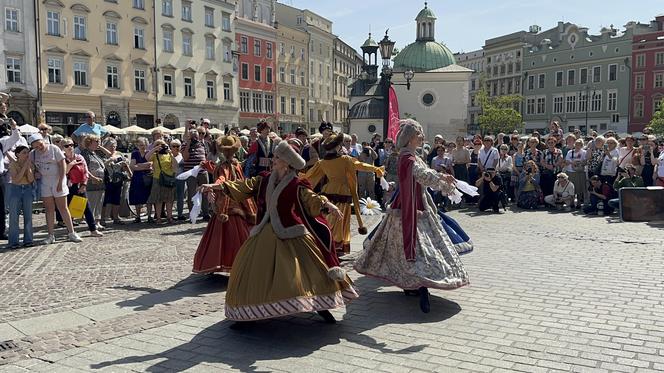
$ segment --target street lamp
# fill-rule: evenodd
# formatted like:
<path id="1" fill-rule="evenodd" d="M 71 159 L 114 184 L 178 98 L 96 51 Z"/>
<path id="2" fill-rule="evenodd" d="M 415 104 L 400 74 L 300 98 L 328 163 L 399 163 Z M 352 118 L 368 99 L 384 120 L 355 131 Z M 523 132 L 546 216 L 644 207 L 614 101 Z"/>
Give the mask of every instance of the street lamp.
<path id="1" fill-rule="evenodd" d="M 408 91 L 409 89 L 410 91 L 411 81 L 414 77 L 415 73 L 411 70 L 404 71 L 403 75 L 406 82 L 405 84 L 392 83 L 391 80 L 393 73 L 392 69 L 390 66 L 391 57 L 394 49 L 395 42 L 389 39 L 388 32 L 389 28 L 385 33 L 383 39 L 379 42 L 379 46 L 382 58 L 381 85 L 382 83 L 384 106 L 385 105 L 383 123 L 383 138 L 386 138 L 389 124 L 389 89 L 391 85 L 405 85 Z"/>
<path id="2" fill-rule="evenodd" d="M 379 45 L 380 50 L 383 62 L 383 69 L 387 68 L 389 69 L 391 58 L 394 48 L 395 42 L 390 40 L 388 36 L 388 30 L 386 30 L 384 37 L 380 42 Z"/>
<path id="3" fill-rule="evenodd" d="M 592 99 L 594 99 L 596 95 L 596 91 L 595 88 L 590 86 L 591 85 L 586 85 L 584 90 L 585 92 L 585 125 L 585 129 L 586 135 L 590 134 L 590 131 L 588 125 L 588 117 L 591 101 L 590 92 L 591 88 L 593 91 L 592 95 Z M 583 96 L 582 95 L 580 91 L 579 93 L 579 103 L 580 103 Z"/>

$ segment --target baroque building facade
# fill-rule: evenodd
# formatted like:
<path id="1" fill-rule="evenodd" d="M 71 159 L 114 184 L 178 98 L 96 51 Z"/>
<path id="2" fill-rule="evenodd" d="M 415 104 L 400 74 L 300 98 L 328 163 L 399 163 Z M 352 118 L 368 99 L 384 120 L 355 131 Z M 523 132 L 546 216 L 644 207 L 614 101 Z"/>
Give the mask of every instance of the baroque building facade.
<path id="1" fill-rule="evenodd" d="M 308 131 L 310 127 L 307 120 L 308 110 L 308 55 L 309 35 L 302 29 L 294 28 L 280 23 L 277 27 L 277 68 L 276 72 L 277 90 L 277 110 L 279 117 L 279 126 L 282 132 L 294 132 L 299 126 Z"/>
<path id="2" fill-rule="evenodd" d="M 481 113 L 481 107 L 476 97 L 481 88 L 481 83 L 482 75 L 484 72 L 484 65 L 485 61 L 484 56 L 484 50 L 471 51 L 471 52 L 455 54 L 457 64 L 473 71 L 469 78 L 468 101 L 468 113 L 466 122 L 467 128 L 467 133 L 478 133 L 480 130 L 478 122 L 479 116 Z"/>
<path id="3" fill-rule="evenodd" d="M 631 116 L 628 130 L 632 132 L 641 131 L 648 125 L 664 98 L 664 15 L 655 18 L 650 24 L 648 29 L 642 35 L 633 35 L 632 54 L 632 68 L 631 101 Z"/>

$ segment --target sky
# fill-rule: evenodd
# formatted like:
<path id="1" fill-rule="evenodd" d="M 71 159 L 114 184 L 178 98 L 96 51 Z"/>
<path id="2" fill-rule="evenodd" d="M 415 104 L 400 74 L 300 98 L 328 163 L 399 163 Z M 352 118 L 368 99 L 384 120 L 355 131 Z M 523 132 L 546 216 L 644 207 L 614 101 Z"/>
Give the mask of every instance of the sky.
<path id="1" fill-rule="evenodd" d="M 436 40 L 447 45 L 452 52 L 468 52 L 481 49 L 485 40 L 523 30 L 527 30 L 532 25 L 540 25 L 544 31 L 556 26 L 558 21 L 572 22 L 580 26 L 588 27 L 591 34 L 599 34 L 600 27 L 613 25 L 620 30 L 630 20 L 646 23 L 654 19 L 655 15 L 664 13 L 664 1 L 660 0 L 556 0 L 473 0 L 469 1 L 431 0 L 427 3 L 437 16 L 436 27 Z M 279 2 L 302 9 L 308 9 L 328 19 L 333 22 L 333 33 L 360 52 L 359 48 L 366 38 L 370 29 L 376 41 L 380 40 L 388 27 L 390 39 L 396 42 L 395 47 L 401 49 L 408 44 L 415 41 L 415 17 L 424 6 L 424 1 L 408 0 L 278 0 Z"/>

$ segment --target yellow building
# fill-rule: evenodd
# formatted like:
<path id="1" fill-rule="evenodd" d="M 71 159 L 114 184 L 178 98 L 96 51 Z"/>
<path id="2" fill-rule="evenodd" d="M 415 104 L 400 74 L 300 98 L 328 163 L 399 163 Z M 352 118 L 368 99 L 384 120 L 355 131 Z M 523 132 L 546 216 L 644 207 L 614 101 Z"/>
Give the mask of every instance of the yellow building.
<path id="1" fill-rule="evenodd" d="M 304 127 L 308 132 L 310 127 L 307 123 L 308 103 L 308 55 L 309 35 L 304 31 L 283 25 L 279 25 L 277 29 L 277 71 L 276 75 L 277 83 L 277 111 L 279 115 L 279 124 L 283 132 L 294 132 L 297 127 Z"/>
<path id="2" fill-rule="evenodd" d="M 348 117 L 350 98 L 350 91 L 349 86 L 354 78 L 356 79 L 360 71 L 362 64 L 362 60 L 356 50 L 337 37 L 334 41 L 334 71 L 333 90 L 334 122 L 344 126 L 345 131 L 349 128 Z"/>
<path id="3" fill-rule="evenodd" d="M 137 124 L 149 129 L 154 124 L 156 98 L 153 81 L 153 71 L 155 56 L 153 45 L 153 0 L 116 0 L 94 1 L 72 0 L 37 0 L 36 4 L 38 17 L 38 47 L 40 54 L 40 86 L 42 93 L 41 108 L 45 113 L 46 122 L 68 135 L 84 120 L 83 115 L 88 109 L 97 113 L 97 122 L 122 127 Z"/>

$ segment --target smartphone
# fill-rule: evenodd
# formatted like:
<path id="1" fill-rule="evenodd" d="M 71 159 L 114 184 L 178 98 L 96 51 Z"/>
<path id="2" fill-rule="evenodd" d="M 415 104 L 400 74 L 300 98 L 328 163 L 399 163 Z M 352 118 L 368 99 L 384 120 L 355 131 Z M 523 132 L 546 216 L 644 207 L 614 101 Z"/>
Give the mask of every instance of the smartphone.
<path id="1" fill-rule="evenodd" d="M 604 144 L 603 148 L 604 150 L 608 150 L 608 144 Z"/>

